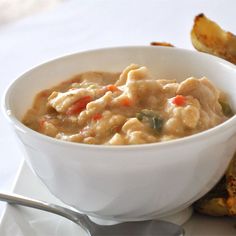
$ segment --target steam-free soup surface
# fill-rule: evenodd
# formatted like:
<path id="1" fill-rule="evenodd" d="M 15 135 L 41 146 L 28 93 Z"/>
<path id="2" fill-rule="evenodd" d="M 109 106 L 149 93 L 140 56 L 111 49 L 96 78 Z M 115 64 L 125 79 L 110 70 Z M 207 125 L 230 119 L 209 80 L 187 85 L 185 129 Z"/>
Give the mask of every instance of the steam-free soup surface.
<path id="1" fill-rule="evenodd" d="M 61 140 L 91 144 L 124 145 L 160 142 L 183 137 L 203 131 L 213 127 L 227 120 L 232 114 L 225 95 L 218 90 L 207 78 L 188 78 L 179 84 L 174 80 L 158 79 L 151 75 L 146 67 L 132 64 L 121 73 L 95 72 L 87 72 L 79 75 L 52 88 L 40 92 L 36 97 L 32 107 L 26 114 L 23 119 L 23 123 L 34 130 L 44 134 Z"/>

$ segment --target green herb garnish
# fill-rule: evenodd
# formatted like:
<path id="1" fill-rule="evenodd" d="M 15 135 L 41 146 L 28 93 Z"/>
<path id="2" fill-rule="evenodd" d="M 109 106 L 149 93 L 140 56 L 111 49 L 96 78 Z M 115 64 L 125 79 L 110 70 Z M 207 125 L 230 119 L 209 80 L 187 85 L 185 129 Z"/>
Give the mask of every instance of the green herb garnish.
<path id="1" fill-rule="evenodd" d="M 157 115 L 154 111 L 146 109 L 145 109 L 140 112 L 136 114 L 137 119 L 141 121 L 145 121 L 149 123 L 150 127 L 154 130 L 159 133 L 162 131 L 163 123 L 164 125 L 164 120 Z"/>
<path id="2" fill-rule="evenodd" d="M 229 104 L 225 102 L 221 101 L 219 101 L 220 104 L 222 108 L 223 114 L 228 117 L 230 117 L 234 115 L 234 114 Z"/>

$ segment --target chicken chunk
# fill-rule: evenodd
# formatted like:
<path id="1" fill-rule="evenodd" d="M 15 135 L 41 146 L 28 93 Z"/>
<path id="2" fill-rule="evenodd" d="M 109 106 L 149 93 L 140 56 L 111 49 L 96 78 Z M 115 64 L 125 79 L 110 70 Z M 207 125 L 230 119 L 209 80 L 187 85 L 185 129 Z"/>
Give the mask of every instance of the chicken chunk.
<path id="1" fill-rule="evenodd" d="M 135 64 L 132 64 L 130 65 L 124 69 L 119 78 L 116 82 L 115 85 L 118 86 L 125 85 L 127 80 L 128 74 L 130 71 L 140 68 L 140 66 Z"/>
<path id="2" fill-rule="evenodd" d="M 58 112 L 61 113 L 65 113 L 68 108 L 75 102 L 79 99 L 83 97 L 88 96 L 94 97 L 95 95 L 95 91 L 82 88 L 79 89 L 69 90 L 68 91 L 63 93 L 61 92 L 56 92 L 54 91 L 48 98 L 48 104 L 52 107 Z"/>
<path id="3" fill-rule="evenodd" d="M 176 92 L 177 94 L 186 95 L 184 96 L 190 95 L 199 100 L 200 103 L 203 108 L 208 109 L 210 108 L 218 112 L 220 111 L 220 105 L 218 102 L 219 96 L 219 92 L 215 87 L 208 79 L 204 77 L 200 79 L 197 79 L 192 77 L 187 79 L 181 83 L 180 84 Z"/>
<path id="4" fill-rule="evenodd" d="M 78 121 L 79 125 L 86 123 L 86 121 L 90 119 L 93 114 L 99 113 L 105 110 L 106 106 L 111 103 L 112 99 L 112 92 L 108 91 L 110 92 L 106 92 L 105 95 L 87 104 L 86 109 L 79 114 L 78 117 Z"/>
<path id="5" fill-rule="evenodd" d="M 192 77 L 186 80 L 181 83 L 180 84 L 177 90 L 177 94 L 185 95 L 190 95 L 197 99 L 199 102 L 201 106 L 200 115 L 201 125 L 202 123 L 200 130 L 210 128 L 222 122 L 226 119 L 222 111 L 222 107 L 219 102 L 219 99 L 220 93 L 216 88 L 208 79 L 204 77 L 200 79 L 197 79 Z"/>

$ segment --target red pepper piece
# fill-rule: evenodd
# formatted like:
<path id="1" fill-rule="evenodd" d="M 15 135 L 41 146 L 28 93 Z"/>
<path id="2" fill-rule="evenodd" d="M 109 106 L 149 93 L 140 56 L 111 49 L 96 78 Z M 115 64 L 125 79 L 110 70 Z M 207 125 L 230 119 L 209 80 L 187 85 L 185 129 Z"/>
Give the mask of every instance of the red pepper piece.
<path id="1" fill-rule="evenodd" d="M 175 95 L 177 96 L 172 99 L 172 103 L 177 106 L 181 106 L 185 105 L 186 101 L 186 97 L 182 95 Z"/>
<path id="2" fill-rule="evenodd" d="M 96 121 L 101 119 L 102 117 L 103 116 L 99 113 L 97 113 L 93 115 L 92 120 Z"/>
<path id="3" fill-rule="evenodd" d="M 106 86 L 106 87 L 108 91 L 115 92 L 120 90 L 115 86 L 116 85 L 111 84 L 109 85 Z"/>
<path id="4" fill-rule="evenodd" d="M 82 98 L 81 98 L 71 105 L 66 112 L 66 115 L 73 115 L 78 114 L 83 110 L 85 109 L 87 104 L 92 100 L 91 96 L 86 96 Z"/>
<path id="5" fill-rule="evenodd" d="M 133 104 L 132 100 L 128 98 L 123 98 L 125 99 L 121 100 L 121 104 L 124 106 L 129 107 Z"/>

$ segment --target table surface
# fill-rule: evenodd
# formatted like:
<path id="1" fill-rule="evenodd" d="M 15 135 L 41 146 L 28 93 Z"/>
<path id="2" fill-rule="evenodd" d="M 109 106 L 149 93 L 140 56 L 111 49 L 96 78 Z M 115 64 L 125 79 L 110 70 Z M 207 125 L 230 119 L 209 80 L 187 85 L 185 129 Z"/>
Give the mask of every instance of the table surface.
<path id="1" fill-rule="evenodd" d="M 9 0 L 0 0 L 0 27 L 6 24 L 8 24 L 18 20 L 27 16 L 35 14 L 42 11 L 50 9 L 56 6 L 61 2 L 66 0 Z"/>
<path id="2" fill-rule="evenodd" d="M 162 41 L 169 42 L 180 48 L 193 49 L 190 38 L 190 32 L 193 22 L 194 16 L 200 13 L 204 13 L 210 18 L 216 21 L 225 29 L 232 32 L 236 32 L 236 20 L 235 16 L 236 0 L 217 0 L 213 1 L 209 0 L 202 1 L 184 0 L 173 1 L 169 0 L 122 0 L 116 1 L 110 0 L 67 0 L 52 9 L 35 14 L 9 24 L 1 25 L 0 30 L 0 88 L 1 100 L 9 83 L 18 77 L 22 73 L 30 68 L 47 60 L 66 54 L 96 48 L 126 45 L 148 45 L 153 41 Z M 16 139 L 2 111 L 0 112 L 0 128 L 1 132 L 0 141 L 1 150 L 0 159 L 0 190 L 11 190 L 13 181 L 23 156 Z M 0 202 L 0 215 L 3 210 L 4 204 Z"/>

